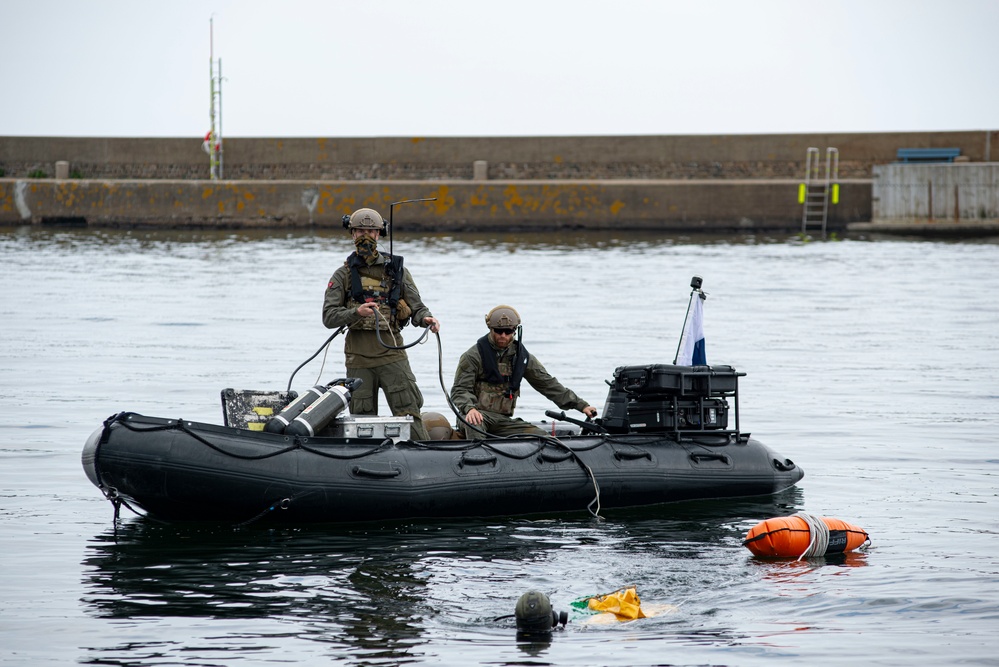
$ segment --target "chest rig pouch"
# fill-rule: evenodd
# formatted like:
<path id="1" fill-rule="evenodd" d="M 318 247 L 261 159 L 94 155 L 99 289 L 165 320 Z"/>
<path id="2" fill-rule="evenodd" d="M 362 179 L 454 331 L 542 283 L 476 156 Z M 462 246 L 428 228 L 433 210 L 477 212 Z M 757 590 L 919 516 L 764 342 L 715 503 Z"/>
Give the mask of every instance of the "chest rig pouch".
<path id="1" fill-rule="evenodd" d="M 411 309 L 401 296 L 404 273 L 402 256 L 386 256 L 386 261 L 382 264 L 369 267 L 355 252 L 346 261 L 350 275 L 350 288 L 348 296 L 348 305 L 353 308 L 365 303 L 376 303 L 379 314 L 363 318 L 349 325 L 349 329 L 366 330 L 398 331 L 407 324 L 412 313 Z"/>
<path id="2" fill-rule="evenodd" d="M 487 335 L 477 340 L 477 347 L 483 366 L 483 378 L 476 383 L 475 392 L 480 408 L 508 416 L 513 414 L 520 387 L 529 358 L 529 354 L 523 344 L 519 342 L 516 355 L 505 355 L 498 361 L 495 351 L 490 344 Z"/>

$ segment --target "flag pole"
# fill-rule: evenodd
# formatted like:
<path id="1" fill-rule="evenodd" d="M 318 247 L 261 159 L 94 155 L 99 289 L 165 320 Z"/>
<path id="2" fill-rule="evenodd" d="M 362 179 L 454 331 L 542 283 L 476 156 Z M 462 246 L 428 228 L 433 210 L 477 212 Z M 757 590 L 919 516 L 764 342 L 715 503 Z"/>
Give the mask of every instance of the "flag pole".
<path id="1" fill-rule="evenodd" d="M 699 294 L 700 298 L 704 298 L 701 289 L 703 282 L 701 276 L 694 275 L 691 279 L 690 285 L 692 289 L 688 302 L 688 307 L 686 311 L 684 321 L 681 330 L 681 334 L 679 338 L 677 347 L 673 362 L 673 365 L 676 365 L 681 347 L 683 343 L 684 335 L 687 330 L 687 323 L 691 310 L 691 304 L 695 293 Z"/>

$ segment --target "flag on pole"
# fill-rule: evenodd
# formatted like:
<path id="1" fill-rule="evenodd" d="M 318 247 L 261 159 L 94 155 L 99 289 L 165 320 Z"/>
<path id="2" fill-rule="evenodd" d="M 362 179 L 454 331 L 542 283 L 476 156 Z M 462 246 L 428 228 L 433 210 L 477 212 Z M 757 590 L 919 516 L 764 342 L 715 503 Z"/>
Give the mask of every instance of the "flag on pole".
<path id="1" fill-rule="evenodd" d="M 705 341 L 703 329 L 703 303 L 705 299 L 700 291 L 696 290 L 689 303 L 683 331 L 681 337 L 675 364 L 687 366 L 696 365 L 707 365 L 706 358 Z"/>

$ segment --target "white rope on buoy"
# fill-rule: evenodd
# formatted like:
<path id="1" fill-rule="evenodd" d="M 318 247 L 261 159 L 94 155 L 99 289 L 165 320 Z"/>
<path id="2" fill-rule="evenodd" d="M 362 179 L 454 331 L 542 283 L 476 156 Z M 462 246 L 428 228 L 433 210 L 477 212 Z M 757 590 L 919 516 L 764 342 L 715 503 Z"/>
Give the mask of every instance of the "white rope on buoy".
<path id="1" fill-rule="evenodd" d="M 810 534 L 810 543 L 803 553 L 796 559 L 799 561 L 805 558 L 821 557 L 825 555 L 829 545 L 829 528 L 821 518 L 802 512 L 798 512 L 793 515 L 800 518 L 805 521 L 808 526 Z"/>

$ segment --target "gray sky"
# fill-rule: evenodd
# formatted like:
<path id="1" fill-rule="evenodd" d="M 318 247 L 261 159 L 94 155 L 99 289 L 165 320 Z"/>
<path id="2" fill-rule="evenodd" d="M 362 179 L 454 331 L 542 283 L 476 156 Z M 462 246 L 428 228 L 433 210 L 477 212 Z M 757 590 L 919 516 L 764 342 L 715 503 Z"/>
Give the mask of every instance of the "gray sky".
<path id="1" fill-rule="evenodd" d="M 968 130 L 999 129 L 999 0 L 687 0 L 683 2 L 640 0 L 325 0 L 127 0 L 0 0 L 0 135 L 202 137 L 209 128 L 209 20 L 214 17 L 215 57 L 223 60 L 222 122 L 225 136 L 472 136 L 694 134 Z"/>

